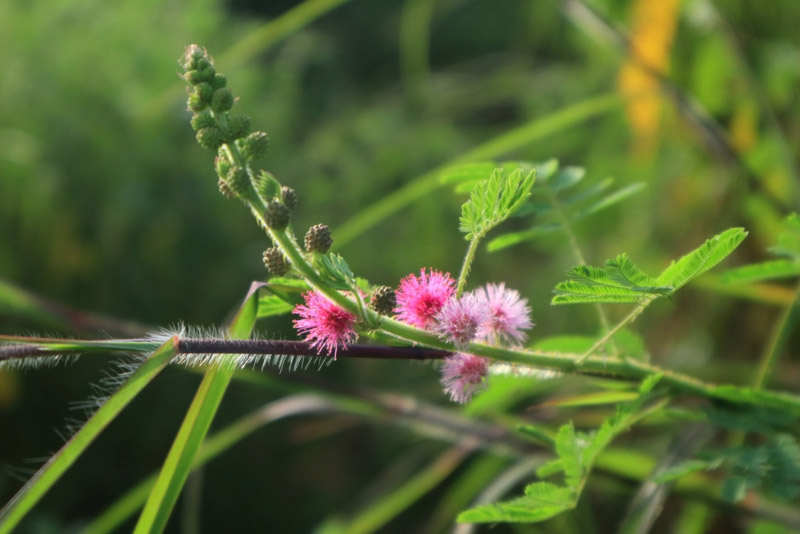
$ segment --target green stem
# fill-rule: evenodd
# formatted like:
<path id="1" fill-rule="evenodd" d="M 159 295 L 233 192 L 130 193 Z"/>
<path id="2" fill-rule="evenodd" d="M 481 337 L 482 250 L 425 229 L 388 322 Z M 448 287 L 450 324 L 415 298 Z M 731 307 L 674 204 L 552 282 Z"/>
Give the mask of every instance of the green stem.
<path id="1" fill-rule="evenodd" d="M 769 341 L 761 358 L 758 370 L 752 387 L 757 390 L 761 390 L 770 379 L 777 361 L 781 354 L 789 335 L 793 332 L 793 327 L 797 320 L 797 316 L 800 312 L 800 284 L 798 284 L 793 300 L 784 307 L 780 319 L 775 325 L 770 336 Z"/>
<path id="2" fill-rule="evenodd" d="M 456 298 L 460 297 L 463 292 L 467 277 L 471 268 L 471 265 L 474 259 L 477 249 L 478 244 L 482 236 L 474 236 L 470 242 L 470 244 L 464 258 L 458 280 L 456 290 Z"/>
<path id="3" fill-rule="evenodd" d="M 612 329 L 608 330 L 604 336 L 597 341 L 582 355 L 578 361 L 579 366 L 598 349 L 623 328 L 634 321 L 652 301 L 652 299 L 647 299 L 646 301 L 640 304 L 624 318 Z"/>
<path id="4" fill-rule="evenodd" d="M 548 187 L 546 187 L 547 194 L 550 202 L 557 214 L 564 231 L 567 234 L 573 254 L 580 265 L 587 265 L 585 257 L 579 245 L 571 226 L 570 221 L 555 193 Z M 607 334 L 610 330 L 610 325 L 607 314 L 601 304 L 595 302 L 594 307 L 603 332 Z M 617 355 L 618 351 L 615 343 L 612 340 L 610 343 L 612 355 Z"/>

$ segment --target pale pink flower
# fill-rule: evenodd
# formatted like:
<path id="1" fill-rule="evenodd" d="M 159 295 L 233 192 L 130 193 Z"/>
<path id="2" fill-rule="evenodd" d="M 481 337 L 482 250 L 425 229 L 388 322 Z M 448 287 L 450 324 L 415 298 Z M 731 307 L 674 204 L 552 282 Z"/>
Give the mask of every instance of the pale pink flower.
<path id="1" fill-rule="evenodd" d="M 478 334 L 479 338 L 492 342 L 502 341 L 509 344 L 519 345 L 528 337 L 524 331 L 530 329 L 533 325 L 530 316 L 531 310 L 527 303 L 527 299 L 522 298 L 518 291 L 506 288 L 504 283 L 498 284 L 488 284 L 474 292 L 484 301 L 490 312 L 488 320 L 484 322 Z"/>
<path id="2" fill-rule="evenodd" d="M 435 323 L 435 316 L 455 292 L 455 282 L 448 273 L 444 273 L 431 269 L 428 274 L 423 267 L 418 277 L 411 273 L 401 281 L 396 294 L 396 300 L 397 306 L 394 310 L 400 320 L 414 326 L 426 329 L 430 329 Z"/>
<path id="3" fill-rule="evenodd" d="M 309 291 L 303 295 L 306 304 L 296 306 L 292 312 L 301 318 L 293 321 L 295 328 L 304 339 L 311 342 L 311 347 L 317 349 L 318 354 L 324 350 L 335 359 L 337 351 L 339 345 L 346 348 L 346 344 L 355 341 L 358 336 L 354 329 L 356 316 L 347 311 L 328 300 L 320 293 L 314 291 Z"/>
<path id="4" fill-rule="evenodd" d="M 441 338 L 460 346 L 464 346 L 475 339 L 483 324 L 490 320 L 490 310 L 485 299 L 474 293 L 466 293 L 460 298 L 451 298 L 435 316 L 438 323 L 435 327 Z"/>
<path id="5" fill-rule="evenodd" d="M 444 392 L 449 394 L 452 401 L 463 404 L 469 401 L 475 393 L 487 388 L 486 379 L 488 372 L 488 359 L 465 353 L 456 353 L 455 355 L 446 358 L 443 365 L 441 383 L 444 387 Z"/>

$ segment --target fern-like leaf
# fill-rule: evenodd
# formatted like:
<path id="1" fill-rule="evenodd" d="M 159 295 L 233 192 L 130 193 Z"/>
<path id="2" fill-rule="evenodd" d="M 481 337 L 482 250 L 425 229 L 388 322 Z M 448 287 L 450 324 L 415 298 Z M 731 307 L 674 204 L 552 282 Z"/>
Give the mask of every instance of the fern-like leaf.
<path id="1" fill-rule="evenodd" d="M 564 227 L 612 206 L 640 191 L 644 186 L 639 182 L 609 192 L 614 180 L 610 178 L 585 187 L 577 187 L 585 178 L 585 170 L 577 167 L 567 167 L 559 169 L 557 160 L 550 160 L 542 164 L 536 165 L 538 180 L 536 185 L 532 190 L 532 200 L 519 209 L 516 215 L 533 215 L 536 219 L 534 225 L 531 229 L 504 234 L 490 241 L 487 248 L 490 252 L 503 249 L 519 243 L 532 240 L 557 231 L 564 231 Z"/>
<path id="2" fill-rule="evenodd" d="M 665 269 L 657 279 L 661 285 L 668 285 L 678 289 L 693 279 L 709 270 L 728 256 L 747 236 L 747 232 L 741 228 L 732 228 L 709 239 L 702 245 L 693 251 L 685 255 Z"/>
<path id="3" fill-rule="evenodd" d="M 599 268 L 588 266 L 579 266 L 575 267 L 567 273 L 568 280 L 557 284 L 554 291 L 555 295 L 552 300 L 552 304 L 564 304 L 588 302 L 603 303 L 635 303 L 640 301 L 668 295 L 673 291 L 672 287 L 659 285 L 658 281 L 647 275 L 632 262 L 625 254 L 621 254 L 616 259 L 607 261 L 604 268 Z"/>
<path id="4" fill-rule="evenodd" d="M 606 262 L 604 268 L 585 266 L 574 267 L 567 274 L 568 280 L 556 285 L 551 304 L 596 303 L 638 303 L 664 296 L 668 296 L 691 280 L 707 271 L 723 260 L 740 244 L 747 234 L 742 228 L 732 228 L 706 241 L 703 245 L 673 263 L 656 278 L 650 277 L 639 268 L 624 254 Z"/>
<path id="5" fill-rule="evenodd" d="M 545 482 L 536 482 L 526 487 L 524 496 L 508 501 L 483 505 L 467 510 L 459 514 L 457 521 L 464 523 L 513 522 L 520 522 L 531 523 L 544 521 L 574 507 L 576 502 L 572 489 Z"/>
<path id="6" fill-rule="evenodd" d="M 507 175 L 499 168 L 493 171 L 489 179 L 479 182 L 472 191 L 469 200 L 463 204 L 459 230 L 466 233 L 466 239 L 471 240 L 482 237 L 489 231 L 504 221 L 525 203 L 530 195 L 530 191 L 535 181 L 535 171 L 533 170 L 524 175 L 520 167 Z"/>

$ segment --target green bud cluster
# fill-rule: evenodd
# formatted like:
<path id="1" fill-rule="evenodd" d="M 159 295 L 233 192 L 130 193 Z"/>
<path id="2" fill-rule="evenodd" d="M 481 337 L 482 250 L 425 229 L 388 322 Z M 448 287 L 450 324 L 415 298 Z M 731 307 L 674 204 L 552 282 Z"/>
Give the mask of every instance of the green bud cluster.
<path id="1" fill-rule="evenodd" d="M 279 231 L 284 229 L 287 227 L 290 220 L 290 211 L 283 203 L 276 199 L 273 199 L 268 202 L 266 206 L 265 218 L 268 228 Z"/>
<path id="2" fill-rule="evenodd" d="M 372 291 L 369 307 L 380 314 L 385 315 L 391 314 L 396 305 L 396 297 L 394 289 L 388 286 L 379 286 Z"/>
<path id="3" fill-rule="evenodd" d="M 283 254 L 280 249 L 276 247 L 271 247 L 273 248 L 266 249 L 263 254 L 263 261 L 266 267 L 271 274 L 277 276 L 281 276 L 287 273 L 291 266 L 287 258 Z"/>
<path id="4" fill-rule="evenodd" d="M 267 150 L 269 143 L 269 136 L 264 132 L 257 131 L 250 134 L 246 137 L 237 142 L 237 144 L 244 158 L 248 161 L 256 160 L 264 156 Z"/>
<path id="5" fill-rule="evenodd" d="M 287 186 L 282 186 L 280 191 L 282 200 L 289 210 L 292 211 L 296 208 L 297 204 L 297 196 L 295 190 Z"/>
<path id="6" fill-rule="evenodd" d="M 331 236 L 331 232 L 328 226 L 324 224 L 318 224 L 311 227 L 307 232 L 304 239 L 305 248 L 309 252 L 313 252 L 326 253 L 332 244 L 333 240 Z"/>

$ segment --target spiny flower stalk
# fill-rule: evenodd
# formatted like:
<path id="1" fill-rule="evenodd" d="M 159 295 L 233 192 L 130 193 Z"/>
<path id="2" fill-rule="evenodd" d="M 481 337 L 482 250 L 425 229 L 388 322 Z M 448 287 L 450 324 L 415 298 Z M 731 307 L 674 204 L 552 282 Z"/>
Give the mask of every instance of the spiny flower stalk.
<path id="1" fill-rule="evenodd" d="M 488 359 L 465 353 L 458 353 L 453 356 L 446 358 L 443 365 L 441 382 L 446 393 L 450 395 L 452 401 L 462 404 L 466 403 L 478 392 L 487 387 L 486 378 L 488 374 Z"/>
<path id="2" fill-rule="evenodd" d="M 423 268 L 418 276 L 410 274 L 401 281 L 396 294 L 397 306 L 394 310 L 400 320 L 414 326 L 425 329 L 432 329 L 436 323 L 435 317 L 455 293 L 455 281 L 448 273 L 444 273 L 431 269 L 429 273 Z"/>
<path id="3" fill-rule="evenodd" d="M 354 342 L 358 336 L 355 330 L 356 316 L 343 309 L 331 302 L 318 292 L 310 291 L 303 295 L 305 304 L 295 306 L 293 313 L 301 318 L 294 320 L 294 325 L 297 331 L 320 353 L 324 351 L 335 358 L 339 346 L 346 347 L 346 344 Z"/>

